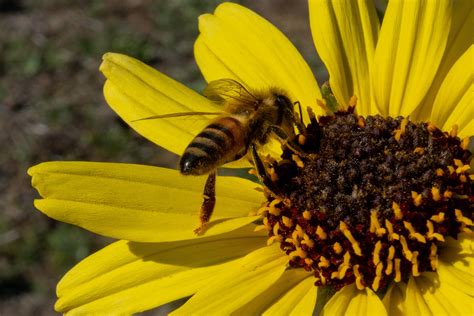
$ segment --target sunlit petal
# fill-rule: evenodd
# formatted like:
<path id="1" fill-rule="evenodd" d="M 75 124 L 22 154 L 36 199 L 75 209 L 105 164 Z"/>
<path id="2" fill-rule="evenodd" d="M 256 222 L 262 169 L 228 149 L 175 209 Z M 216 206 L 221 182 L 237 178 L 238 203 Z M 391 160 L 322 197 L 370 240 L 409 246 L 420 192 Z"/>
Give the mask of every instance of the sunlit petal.
<path id="1" fill-rule="evenodd" d="M 410 277 L 407 287 L 406 291 L 405 298 L 402 305 L 403 305 L 402 310 L 404 310 L 407 315 L 431 315 L 431 311 L 424 298 L 421 291 L 417 285 L 415 279 L 412 277 Z"/>
<path id="2" fill-rule="evenodd" d="M 314 284 L 314 278 L 311 276 L 304 279 L 291 289 L 287 291 L 281 298 L 262 314 L 267 316 L 274 315 L 308 315 L 312 314 L 315 306 L 317 295 L 317 288 Z"/>
<path id="3" fill-rule="evenodd" d="M 293 309 L 290 315 L 295 316 L 312 314 L 316 303 L 317 297 L 318 287 L 314 286 L 314 280 L 305 279 L 295 290 L 296 291 L 304 290 L 304 287 L 309 287 L 311 281 L 311 287 L 302 296 L 297 304 L 293 306 Z"/>
<path id="4" fill-rule="evenodd" d="M 277 244 L 254 251 L 244 258 L 232 269 L 227 270 L 226 273 L 216 278 L 205 287 L 201 289 L 182 306 L 170 315 L 213 314 L 217 309 L 220 314 L 226 315 L 238 309 L 246 304 L 266 290 L 280 278 L 286 268 L 287 258 L 281 251 Z"/>
<path id="5" fill-rule="evenodd" d="M 268 314 L 268 308 L 278 302 L 284 296 L 285 296 L 295 289 L 303 280 L 308 278 L 313 279 L 312 274 L 301 269 L 291 269 L 285 271 L 277 281 L 272 286 L 262 293 L 254 298 L 254 299 L 244 306 L 234 312 L 235 315 L 261 315 L 265 310 Z M 277 309 L 277 313 L 284 315 L 288 315 L 289 311 L 293 309 L 294 304 L 287 301 L 288 304 L 284 304 Z M 301 297 L 296 297 L 294 293 L 293 298 L 297 303 Z"/>
<path id="6" fill-rule="evenodd" d="M 372 62 L 379 31 L 379 23 L 373 1 L 329 1 L 309 0 L 311 30 L 315 45 L 319 55 L 328 69 L 332 91 L 341 105 L 347 105 L 350 98 L 354 95 L 358 98 L 358 113 L 365 115 L 371 114 L 370 79 L 369 66 Z"/>
<path id="7" fill-rule="evenodd" d="M 365 290 L 359 291 L 355 297 L 350 301 L 346 311 L 346 315 L 381 315 L 379 316 L 388 315 L 383 304 L 379 297 L 371 290 L 366 288 Z"/>
<path id="8" fill-rule="evenodd" d="M 440 281 L 436 273 L 424 273 L 423 275 L 414 279 L 419 290 L 433 315 L 461 315 L 465 313 L 470 314 L 474 311 L 473 298 L 459 290 L 459 288 L 446 282 Z"/>
<path id="9" fill-rule="evenodd" d="M 278 87 L 286 90 L 292 101 L 300 101 L 302 106 L 310 106 L 317 110 L 316 99 L 321 98 L 317 83 L 309 67 L 300 54 L 287 38 L 282 33 L 266 20 L 255 13 L 239 5 L 231 3 L 225 3 L 218 6 L 214 13 L 202 15 L 199 19 L 200 34 L 195 45 L 195 58 L 207 82 L 218 79 L 229 78 L 237 80 L 251 89 L 267 89 L 271 87 Z"/>
<path id="10" fill-rule="evenodd" d="M 132 121 L 157 115 L 182 112 L 196 111 L 213 112 L 222 110 L 222 108 L 178 82 L 135 59 L 121 54 L 108 53 L 103 56 L 103 62 L 100 69 L 107 78 L 104 88 L 104 95 L 108 103 L 120 117 L 139 133 L 151 141 L 177 154 L 181 155 L 193 137 L 209 123 L 209 116 L 198 116 L 138 121 Z"/>
<path id="11" fill-rule="evenodd" d="M 386 11 L 375 53 L 373 68 L 372 83 L 375 105 L 383 115 L 397 116 L 399 115 L 408 116 L 418 107 L 432 83 L 445 49 L 451 22 L 451 2 L 444 0 L 431 0 L 429 1 L 390 1 Z"/>
<path id="12" fill-rule="evenodd" d="M 472 33 L 474 17 L 474 1 L 470 0 L 458 0 L 453 2 L 452 22 L 445 51 L 438 70 L 429 90 L 426 95 L 414 118 L 418 120 L 429 120 L 433 103 L 446 76 L 456 62 L 472 44 Z"/>
<path id="13" fill-rule="evenodd" d="M 460 289 L 464 289 L 465 293 L 473 293 L 468 290 L 469 287 L 472 292 L 472 283 L 474 279 L 474 262 L 473 237 L 469 234 L 460 234 L 457 241 L 451 238 L 447 238 L 446 242 L 440 246 L 440 268 L 438 272 L 441 281 L 450 283 L 454 286 L 458 286 Z"/>
<path id="14" fill-rule="evenodd" d="M 449 264 L 440 261 L 439 266 L 437 271 L 439 278 L 440 282 L 444 285 L 449 284 L 455 287 L 460 291 L 474 298 L 474 267 L 470 267 L 469 271 L 464 271 L 457 268 Z"/>
<path id="15" fill-rule="evenodd" d="M 458 135 L 461 139 L 465 137 L 470 137 L 474 135 L 473 125 L 474 121 L 474 84 L 471 83 L 470 87 L 468 88 L 466 92 L 459 101 L 459 102 L 452 112 L 450 114 L 448 118 L 442 127 L 442 130 L 449 131 L 455 126 L 459 127 L 458 128 Z"/>
<path id="16" fill-rule="evenodd" d="M 188 296 L 193 294 L 224 270 L 231 269 L 237 259 L 265 245 L 265 237 L 254 233 L 253 227 L 249 226 L 217 237 L 208 237 L 196 240 L 165 243 L 141 243 L 122 241 L 116 242 L 83 260 L 66 274 L 58 285 L 57 292 L 59 299 L 56 305 L 56 309 L 61 312 L 70 312 L 75 314 L 108 313 L 112 311 L 116 314 L 133 313 L 149 309 L 180 298 Z"/>
<path id="17" fill-rule="evenodd" d="M 387 293 L 383 296 L 383 303 L 387 311 L 388 315 L 393 316 L 402 316 L 406 315 L 403 304 L 404 300 L 405 300 L 406 286 L 404 283 L 394 283 L 389 286 Z"/>
<path id="18" fill-rule="evenodd" d="M 431 115 L 431 119 L 436 125 L 441 127 L 445 130 L 450 130 L 454 124 L 458 125 L 460 130 L 464 129 L 474 118 L 474 91 L 473 76 L 474 44 L 464 53 L 454 65 L 447 75 L 440 88 L 434 103 Z"/>
<path id="19" fill-rule="evenodd" d="M 198 213 L 202 200 L 202 190 L 206 177 L 187 177 L 180 175 L 177 171 L 163 168 L 128 164 L 79 162 L 50 162 L 38 165 L 29 169 L 33 185 L 44 199 L 35 200 L 35 206 L 49 216 L 58 220 L 80 226 L 96 233 L 114 238 L 146 242 L 182 240 L 196 238 L 193 230 L 198 226 Z M 218 234 L 235 229 L 254 221 L 257 217 L 248 217 L 248 212 L 258 209 L 262 194 L 254 190 L 256 184 L 247 180 L 230 177 L 218 177 L 216 190 L 217 200 L 215 214 L 205 235 Z"/>
<path id="20" fill-rule="evenodd" d="M 474 135 L 474 120 L 471 120 L 465 127 L 459 130 L 459 135 L 461 138 L 468 137 Z M 473 159 L 471 162 L 472 164 L 474 161 Z"/>
<path id="21" fill-rule="evenodd" d="M 327 303 L 323 309 L 323 315 L 327 316 L 346 315 L 387 315 L 385 308 L 378 296 L 370 289 L 360 290 L 357 289 L 354 283 L 346 286 L 334 295 Z"/>
<path id="22" fill-rule="evenodd" d="M 450 70 L 443 82 L 436 96 L 431 114 L 431 120 L 439 126 L 443 126 L 444 124 L 456 109 L 461 99 L 467 94 L 471 94 L 474 92 L 472 89 L 472 63 L 474 59 L 474 46 L 471 46 L 457 61 Z M 464 114 L 471 114 L 471 119 L 473 113 L 467 112 Z M 466 107 L 466 110 L 473 110 Z"/>

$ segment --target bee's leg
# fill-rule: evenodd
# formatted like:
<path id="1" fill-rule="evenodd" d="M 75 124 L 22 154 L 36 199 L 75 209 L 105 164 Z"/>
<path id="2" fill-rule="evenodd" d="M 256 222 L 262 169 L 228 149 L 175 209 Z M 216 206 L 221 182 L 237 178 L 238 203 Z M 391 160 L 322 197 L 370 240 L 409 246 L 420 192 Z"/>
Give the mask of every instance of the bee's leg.
<path id="1" fill-rule="evenodd" d="M 254 164 L 255 167 L 257 172 L 257 175 L 259 179 L 267 188 L 269 190 L 275 195 L 277 195 L 278 191 L 278 190 L 275 184 L 271 179 L 267 173 L 264 165 L 257 152 L 256 148 L 254 144 L 250 144 L 250 150 Z"/>
<path id="2" fill-rule="evenodd" d="M 280 140 L 280 142 L 286 146 L 292 151 L 296 154 L 302 157 L 306 156 L 303 149 L 295 142 L 289 139 L 288 135 L 287 135 L 283 129 L 276 125 L 273 125 L 269 127 L 269 131 L 274 133 Z"/>
<path id="3" fill-rule="evenodd" d="M 208 176 L 204 189 L 203 197 L 204 199 L 200 211 L 199 220 L 200 218 L 200 226 L 193 231 L 198 235 L 201 235 L 205 233 L 207 224 L 211 218 L 215 205 L 216 200 L 215 193 L 216 171 L 212 171 Z"/>
<path id="4" fill-rule="evenodd" d="M 297 105 L 298 105 L 300 117 L 298 121 L 295 117 L 295 123 L 299 133 L 305 135 L 306 133 L 306 127 L 304 126 L 303 119 L 303 115 L 301 105 L 302 104 L 298 101 L 296 101 L 292 104 Z"/>

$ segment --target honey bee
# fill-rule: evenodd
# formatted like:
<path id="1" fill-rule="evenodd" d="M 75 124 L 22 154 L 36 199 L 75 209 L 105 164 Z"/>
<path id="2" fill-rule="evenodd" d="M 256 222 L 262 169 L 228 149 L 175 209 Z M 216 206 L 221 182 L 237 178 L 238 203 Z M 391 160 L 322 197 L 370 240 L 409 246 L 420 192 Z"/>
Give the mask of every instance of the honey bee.
<path id="1" fill-rule="evenodd" d="M 301 118 L 297 118 L 293 104 L 283 90 L 276 88 L 271 88 L 264 91 L 250 91 L 238 82 L 231 79 L 220 79 L 209 83 L 203 93 L 209 99 L 224 106 L 223 112 L 185 112 L 151 117 L 146 119 L 192 115 L 219 115 L 197 135 L 186 148 L 179 162 L 180 172 L 184 175 L 208 175 L 204 190 L 204 200 L 200 210 L 200 225 L 194 232 L 198 234 L 203 234 L 210 219 L 216 202 L 215 194 L 216 172 L 217 167 L 239 159 L 250 153 L 259 178 L 271 192 L 273 183 L 267 176 L 264 165 L 257 152 L 257 147 L 265 145 L 273 134 L 280 141 L 288 144 L 295 134 L 294 129 L 295 125 L 300 131 L 304 130 Z"/>

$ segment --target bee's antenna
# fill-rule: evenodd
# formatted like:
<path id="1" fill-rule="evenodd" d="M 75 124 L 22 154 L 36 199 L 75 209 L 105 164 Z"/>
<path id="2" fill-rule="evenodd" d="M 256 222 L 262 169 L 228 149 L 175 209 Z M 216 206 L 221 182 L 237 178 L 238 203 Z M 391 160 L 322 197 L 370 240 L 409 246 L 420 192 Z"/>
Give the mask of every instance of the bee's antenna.
<path id="1" fill-rule="evenodd" d="M 173 113 L 161 115 L 157 115 L 143 118 L 139 119 L 132 120 L 129 122 L 134 122 L 148 120 L 166 118 L 180 117 L 185 116 L 204 115 L 220 115 L 224 113 L 222 112 L 180 112 L 178 113 Z"/>
<path id="2" fill-rule="evenodd" d="M 306 129 L 304 125 L 303 118 L 303 116 L 301 104 L 299 101 L 296 101 L 292 104 L 297 105 L 298 105 L 300 117 L 300 121 L 295 123 L 298 129 L 301 134 L 306 134 Z M 295 120 L 296 122 L 296 117 Z"/>
<path id="3" fill-rule="evenodd" d="M 296 101 L 292 104 L 294 105 L 298 105 L 300 116 L 300 121 L 303 122 L 303 116 L 302 112 L 301 103 L 298 101 Z"/>

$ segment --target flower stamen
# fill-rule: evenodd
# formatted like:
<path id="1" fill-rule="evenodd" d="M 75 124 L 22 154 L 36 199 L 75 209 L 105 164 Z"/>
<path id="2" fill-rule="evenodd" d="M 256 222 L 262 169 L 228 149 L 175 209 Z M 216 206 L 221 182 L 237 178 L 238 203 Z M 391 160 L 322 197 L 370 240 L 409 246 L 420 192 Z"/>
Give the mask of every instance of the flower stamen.
<path id="1" fill-rule="evenodd" d="M 346 223 L 342 221 L 341 220 L 339 228 L 342 232 L 344 235 L 350 242 L 354 251 L 357 255 L 362 256 L 362 253 L 359 242 L 356 241 L 348 227 Z"/>

